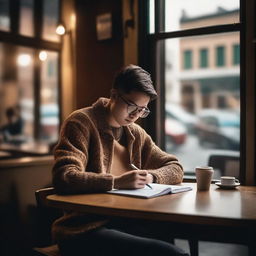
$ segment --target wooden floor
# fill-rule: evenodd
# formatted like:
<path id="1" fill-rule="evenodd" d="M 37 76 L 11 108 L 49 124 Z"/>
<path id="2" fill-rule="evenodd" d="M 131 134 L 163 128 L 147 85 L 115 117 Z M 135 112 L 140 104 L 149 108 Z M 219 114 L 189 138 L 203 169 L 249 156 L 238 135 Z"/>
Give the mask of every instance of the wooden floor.
<path id="1" fill-rule="evenodd" d="M 248 256 L 248 250 L 246 246 L 240 245 L 222 243 L 204 242 L 199 242 L 199 256 Z M 189 252 L 188 242 L 185 240 L 175 239 L 175 245 L 176 245 L 184 250 L 184 251 Z"/>

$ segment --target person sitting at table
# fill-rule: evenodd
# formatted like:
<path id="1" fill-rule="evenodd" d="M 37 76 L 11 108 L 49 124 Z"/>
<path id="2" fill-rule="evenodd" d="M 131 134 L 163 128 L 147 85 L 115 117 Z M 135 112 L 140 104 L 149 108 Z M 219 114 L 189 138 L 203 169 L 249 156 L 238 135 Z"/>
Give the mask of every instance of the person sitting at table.
<path id="1" fill-rule="evenodd" d="M 12 107 L 8 107 L 5 112 L 7 120 L 7 124 L 3 125 L 0 129 L 0 142 L 11 143 L 16 144 L 24 142 L 24 138 L 23 131 L 24 123 L 20 113 L 20 106 L 16 106 Z"/>
<path id="2" fill-rule="evenodd" d="M 178 184 L 183 180 L 183 168 L 174 155 L 168 154 L 155 145 L 151 138 L 140 125 L 134 124 L 137 119 L 147 117 L 150 112 L 148 105 L 150 101 L 156 98 L 157 94 L 153 86 L 150 74 L 138 66 L 128 65 L 116 74 L 111 92 L 110 99 L 100 97 L 92 106 L 75 111 L 66 119 L 62 126 L 59 140 L 54 150 L 55 162 L 53 169 L 53 183 L 57 193 L 66 194 L 104 192 L 114 189 L 139 189 L 150 183 Z M 70 212 L 53 222 L 52 231 L 53 237 L 58 243 L 61 254 L 65 256 L 86 255 L 155 255 L 189 255 L 168 241 L 171 231 L 170 227 L 147 221 L 139 221 L 117 218 L 112 219 L 102 216 Z M 132 169 L 131 164 L 135 165 L 139 170 Z"/>

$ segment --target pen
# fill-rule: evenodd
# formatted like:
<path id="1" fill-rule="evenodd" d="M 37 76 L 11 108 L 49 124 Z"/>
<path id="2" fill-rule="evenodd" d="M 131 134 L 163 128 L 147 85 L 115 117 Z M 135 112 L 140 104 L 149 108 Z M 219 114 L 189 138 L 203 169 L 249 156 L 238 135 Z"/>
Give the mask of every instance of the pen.
<path id="1" fill-rule="evenodd" d="M 131 168 L 135 170 L 139 170 L 139 168 L 137 168 L 134 164 L 130 164 Z M 152 186 L 151 186 L 148 184 L 145 185 L 147 186 L 152 189 L 153 189 Z"/>

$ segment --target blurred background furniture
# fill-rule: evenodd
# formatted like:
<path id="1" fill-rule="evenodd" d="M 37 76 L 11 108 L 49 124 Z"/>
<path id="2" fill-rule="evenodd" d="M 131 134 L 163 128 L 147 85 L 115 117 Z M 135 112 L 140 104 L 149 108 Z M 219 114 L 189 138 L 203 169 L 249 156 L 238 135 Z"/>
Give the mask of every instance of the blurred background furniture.
<path id="1" fill-rule="evenodd" d="M 240 155 L 238 151 L 216 151 L 210 155 L 208 161 L 208 165 L 213 167 L 215 172 L 219 172 L 219 177 L 224 176 L 234 176 L 238 179 L 240 179 Z"/>
<path id="2" fill-rule="evenodd" d="M 55 194 L 55 191 L 53 187 L 49 187 L 47 188 L 43 188 L 36 191 L 35 194 L 37 204 L 38 214 L 38 221 L 40 233 L 40 242 L 37 247 L 33 247 L 33 255 L 38 256 L 61 256 L 57 244 L 54 244 L 51 239 L 51 225 L 54 220 L 61 216 L 62 216 L 62 210 L 61 210 L 47 206 L 46 198 L 48 195 Z"/>

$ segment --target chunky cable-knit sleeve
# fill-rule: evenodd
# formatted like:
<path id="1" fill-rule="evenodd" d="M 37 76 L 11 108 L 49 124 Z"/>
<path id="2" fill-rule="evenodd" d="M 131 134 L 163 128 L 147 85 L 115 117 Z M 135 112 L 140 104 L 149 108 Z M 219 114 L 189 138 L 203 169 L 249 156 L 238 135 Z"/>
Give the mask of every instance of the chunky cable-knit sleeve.
<path id="1" fill-rule="evenodd" d="M 140 132 L 142 146 L 141 159 L 141 169 L 145 169 L 149 171 L 149 173 L 153 175 L 154 179 L 154 182 L 158 183 L 167 184 L 177 184 L 182 182 L 183 176 L 183 167 L 179 162 L 176 156 L 167 153 L 163 151 L 155 144 L 151 138 L 143 129 L 139 129 L 139 134 Z"/>
<path id="2" fill-rule="evenodd" d="M 53 184 L 58 193 L 73 193 L 102 191 L 106 191 L 112 189 L 113 177 L 111 174 L 101 173 L 101 170 L 86 170 L 90 155 L 89 151 L 91 135 L 92 137 L 93 126 L 85 115 L 81 113 L 77 113 L 70 116 L 64 123 L 61 130 L 59 141 L 55 148 L 54 154 L 55 158 L 55 163 L 52 170 L 53 176 Z M 94 136 L 96 136 L 94 132 Z"/>

